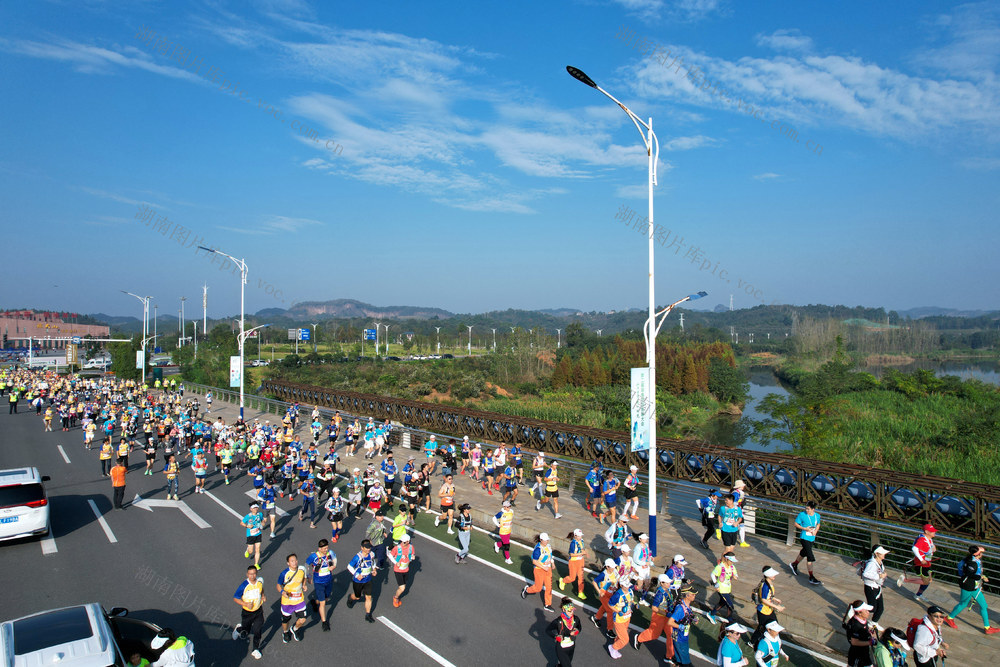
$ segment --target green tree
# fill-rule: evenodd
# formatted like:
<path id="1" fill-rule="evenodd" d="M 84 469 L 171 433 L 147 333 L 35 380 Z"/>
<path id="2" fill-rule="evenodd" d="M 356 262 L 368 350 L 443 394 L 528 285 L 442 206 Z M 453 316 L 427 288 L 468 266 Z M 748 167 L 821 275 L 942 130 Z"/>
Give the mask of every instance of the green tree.
<path id="1" fill-rule="evenodd" d="M 141 350 L 141 341 L 134 337 L 128 342 L 110 343 L 109 348 L 112 359 L 110 370 L 119 378 L 129 380 L 138 380 L 140 376 L 140 370 L 136 368 L 136 352 Z M 147 356 L 150 356 L 151 348 L 147 347 Z M 147 358 L 146 363 L 147 371 L 149 359 Z"/>
<path id="2" fill-rule="evenodd" d="M 718 400 L 728 403 L 739 404 L 741 405 L 745 403 L 749 390 L 749 383 L 743 371 L 733 366 L 720 358 L 713 358 L 709 366 L 708 389 Z"/>

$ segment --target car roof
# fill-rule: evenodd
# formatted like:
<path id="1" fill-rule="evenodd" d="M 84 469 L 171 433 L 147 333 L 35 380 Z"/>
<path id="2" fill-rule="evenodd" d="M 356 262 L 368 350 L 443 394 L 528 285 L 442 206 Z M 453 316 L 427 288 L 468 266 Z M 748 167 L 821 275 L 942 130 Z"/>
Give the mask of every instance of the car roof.
<path id="1" fill-rule="evenodd" d="M 26 467 L 24 468 L 17 468 L 4 470 L 0 470 L 0 486 L 23 484 L 40 483 L 42 479 L 36 467 Z"/>
<path id="2" fill-rule="evenodd" d="M 68 667 L 106 667 L 115 661 L 115 649 L 110 629 L 100 605 L 93 603 L 42 612 L 3 623 L 0 627 L 0 646 L 5 664 L 14 667 L 38 667 L 55 664 Z"/>

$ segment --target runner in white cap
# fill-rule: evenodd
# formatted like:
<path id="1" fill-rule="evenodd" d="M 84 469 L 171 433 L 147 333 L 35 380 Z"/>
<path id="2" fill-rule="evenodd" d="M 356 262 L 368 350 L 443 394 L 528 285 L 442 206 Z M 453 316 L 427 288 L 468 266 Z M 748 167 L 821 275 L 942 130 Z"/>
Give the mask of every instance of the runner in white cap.
<path id="1" fill-rule="evenodd" d="M 552 549 L 549 543 L 549 535 L 543 532 L 536 537 L 536 544 L 532 556 L 532 563 L 534 567 L 534 582 L 532 586 L 524 586 L 521 593 L 522 600 L 529 594 L 540 593 L 544 590 L 544 610 L 550 612 L 554 611 L 551 605 L 552 601 L 552 568 L 553 562 Z"/>
<path id="2" fill-rule="evenodd" d="M 755 659 L 758 665 L 762 667 L 776 667 L 779 663 L 779 658 L 783 657 L 787 661 L 790 657 L 781 649 L 781 640 L 779 634 L 785 629 L 776 621 L 772 621 L 766 625 L 766 631 L 763 637 L 757 645 L 755 652 Z M 863 664 L 871 665 L 871 661 Z M 856 663 L 860 667 L 861 663 Z"/>
<path id="3" fill-rule="evenodd" d="M 639 502 L 638 495 L 638 486 L 642 483 L 637 475 L 638 467 L 633 464 L 630 468 L 630 473 L 626 477 L 623 483 L 625 503 L 622 511 L 623 515 L 627 515 L 634 519 L 638 519 L 637 511 Z M 629 509 L 630 503 L 632 506 L 631 512 Z"/>
<path id="4" fill-rule="evenodd" d="M 717 655 L 717 664 L 721 667 L 744 667 L 749 664 L 742 652 L 739 642 L 740 636 L 748 631 L 749 629 L 739 623 L 733 623 L 725 627 L 725 635 L 720 643 Z"/>
<path id="5" fill-rule="evenodd" d="M 560 590 L 564 590 L 567 582 L 571 583 L 575 581 L 577 585 L 578 595 L 579 599 L 586 599 L 584 573 L 585 549 L 585 545 L 583 540 L 584 534 L 581 529 L 576 529 L 566 536 L 570 541 L 568 552 L 569 560 L 568 559 L 569 572 L 568 576 L 559 579 L 559 586 Z"/>

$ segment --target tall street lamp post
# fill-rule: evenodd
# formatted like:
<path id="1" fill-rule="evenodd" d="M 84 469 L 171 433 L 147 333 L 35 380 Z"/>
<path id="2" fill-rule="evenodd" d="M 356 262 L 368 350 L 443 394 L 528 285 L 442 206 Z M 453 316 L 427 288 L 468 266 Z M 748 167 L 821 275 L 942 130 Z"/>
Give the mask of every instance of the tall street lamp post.
<path id="1" fill-rule="evenodd" d="M 143 320 L 142 343 L 142 355 L 143 359 L 141 371 L 141 381 L 145 383 L 146 374 L 145 370 L 148 363 L 146 352 L 146 346 L 148 338 L 148 328 L 149 300 L 154 297 L 150 296 L 144 297 L 124 290 L 120 290 L 126 294 L 135 297 L 143 304 Z M 31 344 L 29 340 L 29 348 Z"/>
<path id="2" fill-rule="evenodd" d="M 209 253 L 216 253 L 229 259 L 240 268 L 241 274 L 241 301 L 240 334 L 238 338 L 240 358 L 240 420 L 242 423 L 244 416 L 244 393 L 245 389 L 244 362 L 245 322 L 245 286 L 247 282 L 248 267 L 245 260 L 239 259 L 221 251 L 203 247 L 198 247 Z"/>

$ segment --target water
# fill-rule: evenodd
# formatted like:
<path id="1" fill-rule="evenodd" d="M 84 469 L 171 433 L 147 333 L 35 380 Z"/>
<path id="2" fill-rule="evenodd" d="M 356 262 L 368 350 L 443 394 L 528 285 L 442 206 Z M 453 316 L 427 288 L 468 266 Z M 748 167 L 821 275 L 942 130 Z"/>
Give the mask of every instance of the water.
<path id="1" fill-rule="evenodd" d="M 753 450 L 777 452 L 789 451 L 793 448 L 789 443 L 779 440 L 772 440 L 767 446 L 752 437 L 749 420 L 759 420 L 767 417 L 756 409 L 764 397 L 770 394 L 788 396 L 789 392 L 782 386 L 769 367 L 750 367 L 749 372 L 750 391 L 748 400 L 741 417 L 737 421 L 730 418 L 718 418 L 713 422 L 709 440 L 716 444 Z M 938 376 L 953 375 L 965 380 L 974 379 L 1000 386 L 1000 362 L 978 360 L 965 362 L 959 361 L 937 362 L 922 360 L 910 364 L 890 367 L 906 373 L 919 369 L 931 370 Z M 872 366 L 860 369 L 880 378 L 888 366 Z"/>

